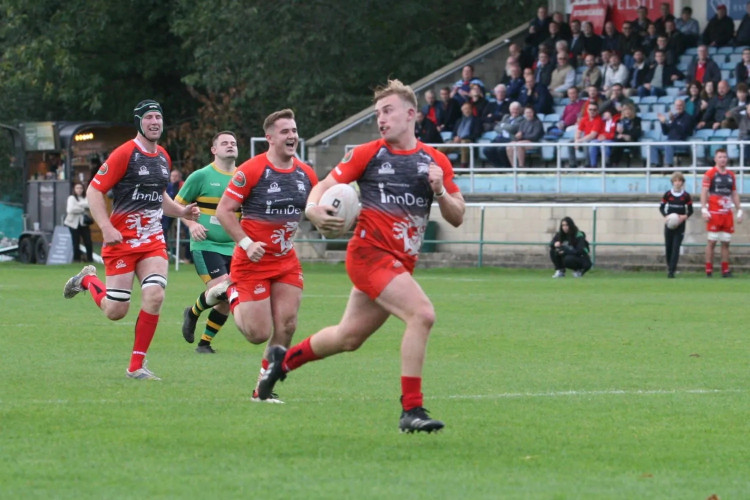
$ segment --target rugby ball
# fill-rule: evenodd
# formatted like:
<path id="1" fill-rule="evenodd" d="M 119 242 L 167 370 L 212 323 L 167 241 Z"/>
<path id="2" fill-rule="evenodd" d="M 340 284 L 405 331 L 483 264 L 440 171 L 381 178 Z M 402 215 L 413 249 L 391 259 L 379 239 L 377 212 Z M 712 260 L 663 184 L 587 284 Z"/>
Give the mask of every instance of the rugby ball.
<path id="1" fill-rule="evenodd" d="M 343 218 L 345 222 L 342 231 L 338 232 L 333 232 L 318 230 L 327 238 L 338 238 L 353 228 L 356 222 L 360 212 L 360 202 L 359 197 L 355 189 L 349 184 L 337 184 L 325 190 L 319 202 L 319 205 L 329 205 L 334 208 L 332 215 Z"/>
<path id="2" fill-rule="evenodd" d="M 666 227 L 670 229 L 674 229 L 678 227 L 680 223 L 680 218 L 678 214 L 674 213 L 671 213 L 667 215 L 665 222 Z"/>

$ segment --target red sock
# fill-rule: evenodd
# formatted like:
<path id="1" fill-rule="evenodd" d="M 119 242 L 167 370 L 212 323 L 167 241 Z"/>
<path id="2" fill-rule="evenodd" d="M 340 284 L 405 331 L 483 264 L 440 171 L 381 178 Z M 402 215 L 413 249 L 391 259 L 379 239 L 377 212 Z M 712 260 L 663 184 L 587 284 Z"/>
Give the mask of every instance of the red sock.
<path id="1" fill-rule="evenodd" d="M 230 307 L 230 312 L 233 313 L 235 308 L 239 303 L 239 295 L 235 285 L 231 284 L 227 289 L 226 293 L 228 302 Z"/>
<path id="2" fill-rule="evenodd" d="M 298 368 L 308 362 L 320 359 L 322 358 L 316 355 L 312 350 L 310 343 L 311 337 L 309 337 L 298 344 L 290 348 L 287 352 L 284 361 L 282 365 L 285 372 L 288 372 Z"/>
<path id="3" fill-rule="evenodd" d="M 134 371 L 142 368 L 143 362 L 151 342 L 154 336 L 160 315 L 154 315 L 141 310 L 138 316 L 135 327 L 135 338 L 133 350 L 131 357 L 129 371 Z"/>
<path id="4" fill-rule="evenodd" d="M 710 262 L 706 262 L 705 266 L 706 272 L 707 273 L 712 273 L 713 271 L 713 264 Z"/>
<path id="5" fill-rule="evenodd" d="M 725 261 L 722 261 L 721 264 L 721 269 L 723 274 L 725 274 L 729 272 L 729 263 Z"/>
<path id="6" fill-rule="evenodd" d="M 89 291 L 94 302 L 100 307 L 103 299 L 106 295 L 106 288 L 104 284 L 99 280 L 97 276 L 93 275 L 87 275 L 83 277 L 81 283 L 83 288 Z"/>
<path id="7" fill-rule="evenodd" d="M 422 380 L 421 377 L 415 377 L 401 376 L 402 394 L 402 398 L 401 400 L 404 411 L 407 411 L 413 408 L 423 406 L 423 395 L 421 391 L 421 384 Z"/>
<path id="8" fill-rule="evenodd" d="M 264 358 L 261 362 L 261 366 L 262 370 L 266 370 L 267 369 L 269 364 L 268 360 Z"/>

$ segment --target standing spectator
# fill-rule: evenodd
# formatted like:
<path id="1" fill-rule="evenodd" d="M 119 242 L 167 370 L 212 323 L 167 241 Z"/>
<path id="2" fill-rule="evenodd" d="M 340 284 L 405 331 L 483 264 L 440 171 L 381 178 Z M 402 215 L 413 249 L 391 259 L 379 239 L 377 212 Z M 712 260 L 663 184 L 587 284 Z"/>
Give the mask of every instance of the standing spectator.
<path id="1" fill-rule="evenodd" d="M 676 28 L 685 36 L 685 47 L 692 47 L 696 46 L 700 37 L 700 27 L 698 21 L 692 18 L 692 7 L 683 7 L 680 18 L 675 20 Z"/>
<path id="2" fill-rule="evenodd" d="M 497 84 L 493 90 L 495 101 L 490 103 L 486 111 L 486 113 L 482 121 L 484 130 L 492 130 L 501 121 L 504 116 L 508 114 L 511 102 L 507 95 L 507 90 L 506 86 L 502 84 Z"/>
<path id="3" fill-rule="evenodd" d="M 603 85 L 602 89 L 606 92 L 615 84 L 626 85 L 628 84 L 629 71 L 625 65 L 621 63 L 619 54 L 613 52 L 610 56 L 608 64 L 603 68 Z"/>
<path id="4" fill-rule="evenodd" d="M 571 37 L 570 38 L 569 49 L 571 53 L 576 59 L 576 66 L 578 66 L 582 63 L 584 54 L 583 34 L 581 30 L 581 22 L 578 20 L 574 20 L 570 22 Z"/>
<path id="5" fill-rule="evenodd" d="M 566 216 L 561 220 L 559 230 L 555 235 L 550 245 L 550 257 L 556 270 L 552 278 L 565 278 L 566 269 L 574 269 L 574 277 L 582 277 L 592 266 L 589 254 L 589 246 L 584 232 L 580 231 L 577 227 L 572 218 Z"/>
<path id="6" fill-rule="evenodd" d="M 698 45 L 696 58 L 689 64 L 686 77 L 687 82 L 697 81 L 705 86 L 710 81 L 717 85 L 721 78 L 721 71 L 718 65 L 708 55 L 708 49 L 706 44 Z"/>
<path id="7" fill-rule="evenodd" d="M 686 112 L 693 117 L 693 121 L 697 124 L 701 121 L 704 112 L 707 107 L 707 101 L 703 100 L 702 94 L 703 88 L 699 82 L 695 81 L 688 85 L 688 94 L 685 100 Z"/>
<path id="8" fill-rule="evenodd" d="M 646 28 L 646 34 L 642 38 L 642 46 L 644 53 L 650 55 L 656 47 L 658 36 L 655 25 L 651 24 Z"/>
<path id="9" fill-rule="evenodd" d="M 745 46 L 750 45 L 750 2 L 746 2 L 746 13 L 743 17 L 737 30 L 734 42 L 734 47 L 741 46 Z"/>
<path id="10" fill-rule="evenodd" d="M 565 15 L 560 11 L 555 11 L 552 15 L 552 21 L 556 23 L 559 27 L 562 38 L 569 42 L 571 39 L 571 29 L 569 25 L 565 20 Z"/>
<path id="11" fill-rule="evenodd" d="M 87 196 L 92 216 L 102 231 L 103 243 L 102 253 L 106 272 L 106 285 L 99 280 L 94 265 L 88 265 L 65 283 L 63 294 L 66 299 L 72 298 L 84 290 L 88 290 L 93 301 L 109 320 L 123 319 L 128 312 L 134 277 L 141 283 L 141 308 L 135 323 L 135 337 L 129 365 L 126 371 L 127 378 L 143 380 L 161 380 L 146 367 L 145 358 L 156 330 L 167 283 L 168 259 L 161 224 L 161 213 L 174 217 L 185 217 L 196 221 L 200 212 L 195 203 L 184 207 L 173 201 L 166 191 L 171 163 L 170 155 L 157 143 L 164 130 L 161 105 L 153 100 L 143 100 L 133 110 L 137 134 L 133 139 L 116 148 L 101 167 L 89 186 Z M 112 214 L 108 216 L 105 197 L 110 189 L 114 193 Z"/>
<path id="12" fill-rule="evenodd" d="M 429 119 L 437 128 L 444 120 L 444 116 L 445 110 L 442 101 L 437 101 L 434 91 L 430 89 L 426 91 L 424 95 L 426 103 L 421 110 L 425 118 Z"/>
<path id="13" fill-rule="evenodd" d="M 93 252 L 90 228 L 91 219 L 89 213 L 89 206 L 82 183 L 75 183 L 73 187 L 73 193 L 67 198 L 66 213 L 64 221 L 64 225 L 68 227 L 71 235 L 73 251 L 73 258 L 74 262 L 82 262 L 79 242 L 82 241 L 85 247 L 86 255 L 86 262 L 90 263 L 93 262 Z"/>
<path id="14" fill-rule="evenodd" d="M 634 104 L 625 104 L 622 108 L 622 112 L 621 117 L 617 124 L 615 136 L 613 142 L 639 142 L 642 133 L 641 120 L 636 114 L 636 109 Z M 623 153 L 623 147 L 609 147 L 609 155 L 611 164 L 615 167 L 618 167 Z"/>
<path id="15" fill-rule="evenodd" d="M 628 84 L 629 89 L 628 94 L 632 96 L 638 92 L 638 88 L 642 86 L 647 80 L 649 69 L 648 65 L 646 63 L 645 57 L 643 49 L 639 48 L 634 52 L 633 59 L 633 64 L 630 71 L 630 78 Z"/>
<path id="16" fill-rule="evenodd" d="M 692 135 L 694 126 L 693 117 L 685 112 L 685 107 L 683 99 L 677 99 L 674 104 L 675 112 L 670 113 L 668 117 L 661 113 L 656 116 L 661 123 L 662 132 L 667 141 L 677 141 L 684 142 Z M 650 146 L 651 165 L 656 166 L 659 158 L 659 151 L 664 151 L 664 161 L 667 167 L 671 168 L 674 163 L 674 155 L 676 150 L 684 150 L 687 146 L 683 147 L 670 145 L 664 146 Z"/>
<path id="17" fill-rule="evenodd" d="M 685 76 L 672 64 L 667 64 L 665 54 L 663 50 L 657 50 L 655 53 L 655 62 L 649 71 L 642 86 L 638 90 L 639 97 L 652 96 L 662 96 L 666 95 L 666 88 L 672 86 L 676 80 L 682 80 Z"/>
<path id="18" fill-rule="evenodd" d="M 443 142 L 441 135 L 434 123 L 425 117 L 424 113 L 422 111 L 418 111 L 416 115 L 415 126 L 415 136 L 422 142 L 428 144 L 439 144 Z"/>
<path id="19" fill-rule="evenodd" d="M 549 25 L 549 35 L 542 43 L 549 54 L 556 52 L 555 51 L 556 46 L 559 41 L 565 41 L 567 44 L 567 40 L 561 35 L 559 26 L 556 22 L 552 21 Z"/>
<path id="20" fill-rule="evenodd" d="M 548 11 L 546 6 L 543 5 L 538 7 L 536 17 L 530 22 L 527 35 L 525 39 L 525 44 L 526 46 L 524 50 L 531 58 L 535 58 L 537 54 L 535 53 L 539 44 L 543 43 L 549 36 L 549 25 L 552 17 L 548 16 Z"/>
<path id="21" fill-rule="evenodd" d="M 736 210 L 737 222 L 741 223 L 743 216 L 739 194 L 737 193 L 735 173 L 727 169 L 728 158 L 727 151 L 722 148 L 715 151 L 715 165 L 704 174 L 700 199 L 702 217 L 706 222 L 707 236 L 708 240 L 705 255 L 705 269 L 707 277 L 711 277 L 713 273 L 713 263 L 715 246 L 717 241 L 721 241 L 721 267 L 722 277 L 731 277 L 731 272 L 729 266 L 729 247 L 734 227 L 732 207 Z"/>
<path id="22" fill-rule="evenodd" d="M 461 107 L 462 116 L 455 124 L 451 141 L 453 143 L 475 143 L 477 139 L 481 136 L 483 130 L 481 120 L 473 114 L 473 108 L 471 102 L 464 102 Z M 466 146 L 461 148 L 448 148 L 444 152 L 454 152 L 459 149 L 460 157 L 460 168 L 469 168 L 469 150 Z"/>
<path id="23" fill-rule="evenodd" d="M 722 4 L 717 6 L 715 15 L 708 23 L 702 35 L 702 42 L 710 46 L 719 47 L 729 45 L 734 35 L 734 23 L 732 18 L 727 15 L 727 10 L 725 5 Z"/>
<path id="24" fill-rule="evenodd" d="M 462 67 L 462 78 L 454 83 L 449 95 L 461 104 L 469 100 L 470 96 L 471 85 L 476 83 L 484 88 L 484 85 L 482 81 L 474 76 L 474 67 L 469 64 Z"/>
<path id="25" fill-rule="evenodd" d="M 523 118 L 522 113 L 522 106 L 517 101 L 511 103 L 509 107 L 509 111 L 495 127 L 495 131 L 498 134 L 492 142 L 504 144 L 509 143 L 515 136 L 519 129 L 520 122 Z M 485 155 L 492 164 L 497 167 L 509 167 L 508 156 L 502 147 L 489 147 L 485 149 Z"/>
<path id="26" fill-rule="evenodd" d="M 552 73 L 555 67 L 554 63 L 550 60 L 550 56 L 546 51 L 540 50 L 538 54 L 538 58 L 534 70 L 534 74 L 535 82 L 544 85 L 545 87 L 549 87 L 551 79 Z"/>
<path id="27" fill-rule="evenodd" d="M 578 123 L 578 128 L 575 135 L 574 143 L 577 144 L 589 143 L 596 140 L 603 130 L 603 122 L 599 112 L 599 108 L 596 102 L 589 100 L 586 109 L 587 111 Z M 596 168 L 598 152 L 596 146 L 586 148 L 586 158 L 588 158 L 588 166 L 591 168 Z M 571 166 L 573 166 L 575 155 L 571 155 Z"/>
<path id="28" fill-rule="evenodd" d="M 443 120 L 438 126 L 439 131 L 452 131 L 461 114 L 460 105 L 457 100 L 456 100 L 450 96 L 450 87 L 444 87 L 440 89 L 440 96 L 442 105 L 444 112 Z"/>
<path id="29" fill-rule="evenodd" d="M 582 42 L 583 46 L 583 54 L 586 55 L 591 54 L 598 57 L 602 50 L 602 39 L 594 31 L 592 23 L 589 20 L 582 23 L 583 38 Z"/>
<path id="30" fill-rule="evenodd" d="M 561 97 L 565 95 L 568 89 L 574 86 L 576 73 L 574 68 L 569 63 L 567 54 L 561 52 L 557 54 L 557 66 L 552 73 L 549 86 L 550 94 L 554 97 Z"/>
<path id="31" fill-rule="evenodd" d="M 598 66 L 596 66 L 596 60 L 594 54 L 587 54 L 585 58 L 585 65 L 586 67 L 581 76 L 581 81 L 579 86 L 581 90 L 589 88 L 591 86 L 597 87 L 597 89 L 601 87 L 603 80 L 602 72 Z"/>
<path id="32" fill-rule="evenodd" d="M 316 205 L 327 188 L 339 183 L 358 182 L 365 206 L 347 250 L 347 270 L 353 283 L 344 315 L 338 325 L 325 328 L 287 350 L 276 345 L 269 354 L 270 366 L 259 382 L 259 395 L 263 399 L 270 395 L 276 382 L 305 363 L 356 349 L 380 328 L 391 315 L 407 323 L 401 344 L 401 415 L 398 427 L 404 432 L 429 432 L 443 428 L 443 422 L 430 418 L 423 407 L 422 374 L 426 345 L 435 317 L 433 305 L 412 276 L 432 205 L 435 200 L 443 219 L 456 228 L 463 222 L 465 203 L 454 181 L 450 162 L 438 151 L 419 145 L 412 133 L 410 124 L 417 101 L 410 88 L 393 80 L 388 87 L 376 91 L 376 115 L 382 138 L 357 147 L 310 193 L 306 215 L 319 228 L 335 218 L 327 212 L 333 207 Z M 428 171 L 412 168 L 422 161 L 429 165 Z M 402 200 L 413 198 L 424 202 L 405 204 Z M 393 181 L 392 171 L 400 172 L 398 183 Z M 386 161 L 391 167 L 386 174 L 377 172 L 385 169 Z M 379 204 L 381 197 L 394 201 Z M 392 229 L 402 227 L 407 234 Z M 383 112 L 390 105 L 391 111 Z"/>
<path id="33" fill-rule="evenodd" d="M 686 226 L 686 221 L 693 213 L 693 203 L 690 195 L 684 188 L 685 180 L 684 175 L 680 172 L 676 172 L 671 176 L 672 189 L 664 193 L 660 205 L 659 210 L 665 221 L 664 231 L 665 245 L 665 258 L 668 270 L 667 278 L 674 278 L 678 264 L 681 244 L 683 240 Z M 673 229 L 666 226 L 666 219 L 671 214 L 677 214 L 680 221 L 679 225 Z"/>
<path id="34" fill-rule="evenodd" d="M 712 98 L 708 101 L 708 106 L 702 119 L 697 125 L 696 129 L 709 128 L 715 130 L 719 128 L 726 128 L 723 123 L 729 110 L 734 106 L 734 102 L 735 96 L 726 80 L 721 80 L 717 87 L 717 95 Z"/>
<path id="35" fill-rule="evenodd" d="M 604 26 L 604 31 L 602 37 L 602 50 L 608 50 L 620 54 L 624 53 L 624 42 L 622 34 L 617 31 L 613 21 L 607 21 Z"/>
<path id="36" fill-rule="evenodd" d="M 545 114 L 553 112 L 553 100 L 546 86 L 540 83 L 535 83 L 533 75 L 527 75 L 525 81 L 525 85 L 521 90 L 519 97 L 519 101 L 523 107 L 532 106 L 537 114 Z"/>
<path id="37" fill-rule="evenodd" d="M 524 114 L 523 118 L 519 123 L 519 128 L 513 138 L 512 143 L 537 142 L 543 137 L 544 133 L 543 125 L 535 113 L 533 107 L 528 106 L 524 108 Z M 509 146 L 506 150 L 511 167 L 525 168 L 525 161 L 526 151 L 530 148 L 519 146 Z"/>
<path id="38" fill-rule="evenodd" d="M 622 45 L 623 63 L 630 69 L 632 69 L 633 63 L 633 59 L 635 51 L 641 49 L 642 45 L 642 40 L 639 34 L 632 27 L 632 23 L 627 21 L 622 24 Z"/>
<path id="39" fill-rule="evenodd" d="M 665 22 L 665 30 L 664 34 L 668 41 L 667 46 L 667 50 L 671 52 L 674 56 L 674 63 L 678 63 L 678 58 L 686 51 L 685 36 L 676 28 L 674 20 Z"/>
<path id="40" fill-rule="evenodd" d="M 750 84 L 750 48 L 745 48 L 742 52 L 742 60 L 738 62 L 736 66 L 734 71 L 734 75 L 736 79 L 738 84 L 743 83 Z"/>
<path id="41" fill-rule="evenodd" d="M 661 16 L 653 22 L 659 34 L 665 33 L 666 29 L 666 23 L 670 21 L 675 21 L 675 17 L 671 14 L 670 9 L 671 3 L 666 2 L 662 2 L 660 6 L 660 10 Z"/>
<path id="42" fill-rule="evenodd" d="M 630 23 L 636 31 L 642 38 L 646 37 L 649 26 L 653 24 L 648 17 L 648 9 L 644 6 L 640 6 L 637 10 L 637 18 Z"/>

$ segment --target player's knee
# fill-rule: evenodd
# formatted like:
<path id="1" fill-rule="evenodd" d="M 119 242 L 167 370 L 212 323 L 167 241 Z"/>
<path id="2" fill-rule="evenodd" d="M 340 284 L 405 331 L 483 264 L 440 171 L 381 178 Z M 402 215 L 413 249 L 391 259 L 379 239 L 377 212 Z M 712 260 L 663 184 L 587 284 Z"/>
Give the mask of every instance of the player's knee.
<path id="1" fill-rule="evenodd" d="M 116 321 L 121 319 L 126 316 L 129 308 L 129 302 L 124 304 L 116 304 L 106 307 L 104 311 L 105 315 L 109 320 Z"/>
<path id="2" fill-rule="evenodd" d="M 436 318 L 435 312 L 434 308 L 431 303 L 427 303 L 418 307 L 414 312 L 412 316 L 413 320 L 427 330 L 431 329 L 435 322 Z"/>
<path id="3" fill-rule="evenodd" d="M 247 341 L 253 344 L 261 344 L 267 341 L 270 337 L 270 331 L 260 330 L 250 327 L 245 328 L 241 327 L 240 330 L 243 334 Z"/>

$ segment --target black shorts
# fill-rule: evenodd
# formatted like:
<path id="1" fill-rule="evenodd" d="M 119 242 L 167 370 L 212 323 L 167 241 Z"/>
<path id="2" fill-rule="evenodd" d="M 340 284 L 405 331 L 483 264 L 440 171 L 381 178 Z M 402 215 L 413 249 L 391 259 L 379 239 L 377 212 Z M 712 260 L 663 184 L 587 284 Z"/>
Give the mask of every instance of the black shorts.
<path id="1" fill-rule="evenodd" d="M 215 252 L 208 251 L 194 250 L 192 254 L 196 272 L 200 276 L 204 283 L 230 273 L 232 255 L 225 255 Z"/>

